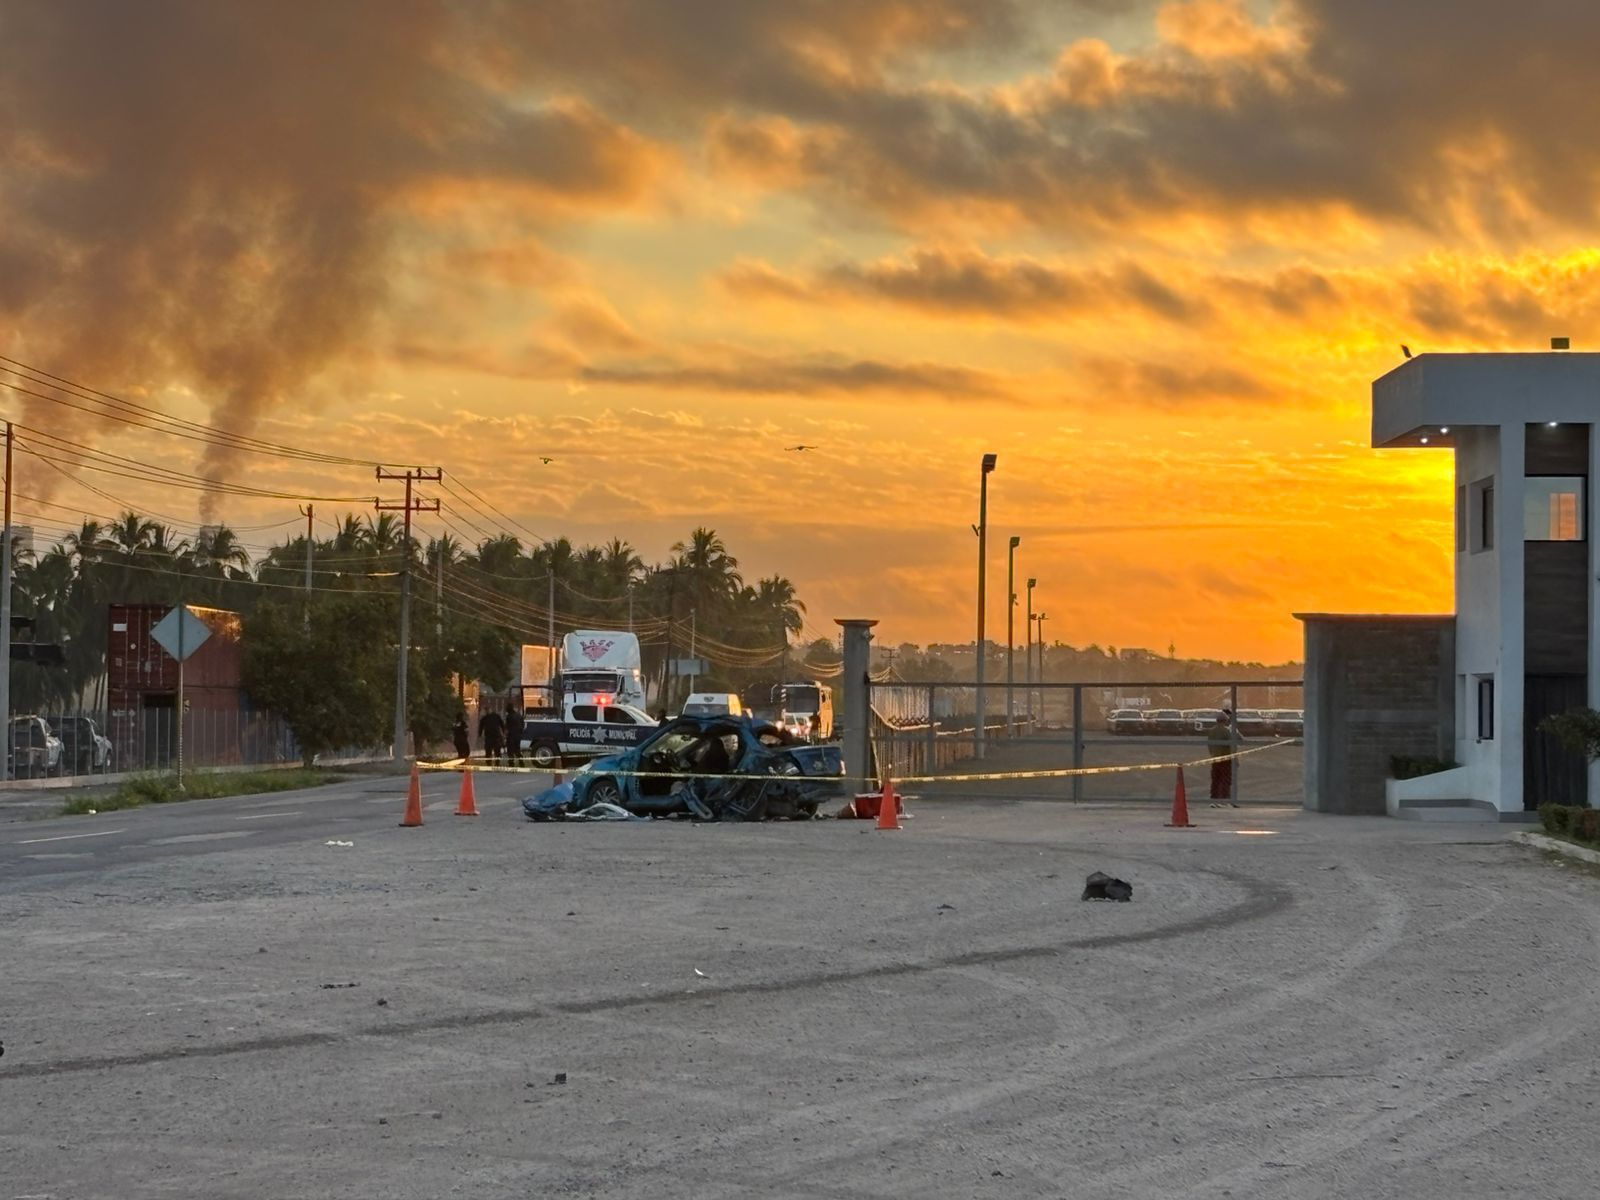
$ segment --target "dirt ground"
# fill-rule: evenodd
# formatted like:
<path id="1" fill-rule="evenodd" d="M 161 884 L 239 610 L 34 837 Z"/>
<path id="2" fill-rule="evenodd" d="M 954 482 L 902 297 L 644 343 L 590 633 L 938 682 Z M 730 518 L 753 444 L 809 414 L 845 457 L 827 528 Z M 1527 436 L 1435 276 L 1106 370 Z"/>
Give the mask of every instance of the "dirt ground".
<path id="1" fill-rule="evenodd" d="M 513 807 L 526 779 L 484 778 L 477 821 L 450 817 L 452 780 L 430 780 L 426 826 L 400 830 L 392 782 L 0 828 L 0 1149 L 5 1197 L 971 1197 L 1578 1197 L 1600 1193 L 1594 1003 L 1600 972 L 1600 879 L 1513 844 L 1500 828 L 1319 817 L 1286 808 L 1196 811 L 1197 830 L 1166 830 L 1153 807 L 930 799 L 894 834 L 860 823 L 531 825 Z M 1100 868 L 1134 883 L 1132 903 L 1080 903 L 1083 876 Z"/>

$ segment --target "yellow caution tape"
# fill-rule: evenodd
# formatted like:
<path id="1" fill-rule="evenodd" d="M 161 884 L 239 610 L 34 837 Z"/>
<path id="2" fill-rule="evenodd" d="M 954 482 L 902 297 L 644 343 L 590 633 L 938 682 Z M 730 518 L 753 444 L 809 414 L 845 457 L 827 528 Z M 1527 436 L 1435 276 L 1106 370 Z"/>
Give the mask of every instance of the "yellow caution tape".
<path id="1" fill-rule="evenodd" d="M 896 783 L 977 782 L 1080 777 L 1206 766 L 1215 763 L 1234 760 L 1294 743 L 1293 738 L 1223 755 L 1184 761 L 1159 763 L 1018 771 L 893 777 Z"/>
<path id="2" fill-rule="evenodd" d="M 955 783 L 1066 778 L 1209 766 L 1214 763 L 1231 761 L 1294 744 L 1294 738 L 1277 741 L 1224 755 L 1189 760 L 1158 763 L 959 774 L 892 776 L 895 784 Z M 876 787 L 880 781 L 859 776 L 836 776 L 761 774 L 730 774 L 630 771 L 607 769 L 601 773 L 608 778 L 668 779 L 680 780 L 701 779 L 760 782 L 789 781 L 812 783 L 859 783 Z M 562 767 L 507 766 L 475 763 L 458 758 L 436 762 L 417 761 L 418 770 L 513 774 L 577 773 L 578 767 L 567 773 Z"/>

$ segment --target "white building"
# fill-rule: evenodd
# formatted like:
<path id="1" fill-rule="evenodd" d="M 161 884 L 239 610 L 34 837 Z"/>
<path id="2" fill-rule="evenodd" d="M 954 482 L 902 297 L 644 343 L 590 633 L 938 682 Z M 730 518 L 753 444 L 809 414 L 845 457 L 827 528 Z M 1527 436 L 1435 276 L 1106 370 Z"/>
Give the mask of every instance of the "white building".
<path id="1" fill-rule="evenodd" d="M 1600 707 L 1600 606 L 1595 602 L 1600 570 L 1590 532 L 1597 517 L 1590 481 L 1600 470 L 1600 354 L 1546 353 L 1421 354 L 1373 382 L 1373 446 L 1417 447 L 1452 451 L 1455 465 L 1455 597 L 1454 712 L 1456 769 L 1388 784 L 1390 810 L 1409 804 L 1457 800 L 1512 815 L 1547 799 L 1576 804 L 1600 795 L 1600 773 L 1535 728 L 1544 716 L 1578 706 Z"/>

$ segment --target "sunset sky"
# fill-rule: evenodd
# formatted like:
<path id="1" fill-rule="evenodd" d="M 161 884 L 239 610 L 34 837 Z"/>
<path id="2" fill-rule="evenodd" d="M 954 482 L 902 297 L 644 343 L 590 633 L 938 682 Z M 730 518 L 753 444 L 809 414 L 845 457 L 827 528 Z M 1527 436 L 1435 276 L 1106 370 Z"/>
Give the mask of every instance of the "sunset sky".
<path id="1" fill-rule="evenodd" d="M 1297 610 L 1448 611 L 1448 457 L 1368 449 L 1369 386 L 1400 350 L 1537 349 L 1561 333 L 1585 349 L 1600 295 L 1593 231 L 1600 166 L 1600 91 L 1592 83 L 1600 7 L 1577 0 L 1173 0 L 545 0 L 533 3 L 0 1 L 0 353 L 188 417 L 358 457 L 439 465 L 540 535 L 629 539 L 651 560 L 696 524 L 716 527 L 749 574 L 793 577 L 819 632 L 837 616 L 877 616 L 887 642 L 971 639 L 979 457 L 991 450 L 990 631 L 1004 637 L 1005 538 L 1021 535 L 1020 574 L 1037 576 L 1052 638 L 1229 658 L 1298 658 Z M 5 416 L 146 461 L 320 495 L 371 495 L 370 472 L 212 459 L 0 389 Z M 18 473 L 41 529 L 114 506 L 59 471 L 25 459 Z M 195 525 L 197 495 L 78 472 L 114 497 Z M 250 528 L 294 519 L 295 503 L 223 497 L 205 511 Z"/>

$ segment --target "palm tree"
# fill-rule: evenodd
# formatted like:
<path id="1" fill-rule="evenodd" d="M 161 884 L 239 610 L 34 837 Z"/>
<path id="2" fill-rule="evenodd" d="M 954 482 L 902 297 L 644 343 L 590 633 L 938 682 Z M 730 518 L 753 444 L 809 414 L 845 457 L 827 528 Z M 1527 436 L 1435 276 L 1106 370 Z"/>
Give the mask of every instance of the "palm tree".
<path id="1" fill-rule="evenodd" d="M 400 549 L 403 536 L 403 525 L 393 512 L 381 512 L 375 519 L 369 515 L 366 519 L 365 548 L 380 556 Z"/>
<path id="2" fill-rule="evenodd" d="M 644 563 L 632 545 L 620 538 L 614 538 L 603 548 L 600 569 L 601 577 L 614 595 L 622 593 L 635 584 L 644 569 Z"/>
<path id="3" fill-rule="evenodd" d="M 759 580 L 753 598 L 758 615 L 768 618 L 767 627 L 781 634 L 798 634 L 803 631 L 806 606 L 798 598 L 794 584 L 783 576 L 776 575 Z"/>
<path id="4" fill-rule="evenodd" d="M 249 579 L 250 557 L 234 531 L 224 525 L 203 527 L 186 557 L 186 568 L 200 574 L 222 579 L 239 580 Z"/>
<path id="5" fill-rule="evenodd" d="M 327 545 L 327 549 L 334 553 L 345 556 L 359 554 L 367 548 L 366 530 L 363 526 L 361 519 L 354 514 L 347 514 L 338 527 L 335 536 Z"/>
<path id="6" fill-rule="evenodd" d="M 130 510 L 124 512 L 107 531 L 108 541 L 128 555 L 149 546 L 157 528 L 156 522 L 144 518 Z M 85 522 L 86 530 L 91 523 Z"/>

